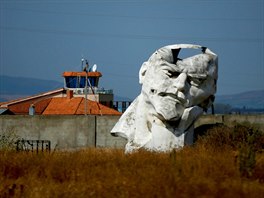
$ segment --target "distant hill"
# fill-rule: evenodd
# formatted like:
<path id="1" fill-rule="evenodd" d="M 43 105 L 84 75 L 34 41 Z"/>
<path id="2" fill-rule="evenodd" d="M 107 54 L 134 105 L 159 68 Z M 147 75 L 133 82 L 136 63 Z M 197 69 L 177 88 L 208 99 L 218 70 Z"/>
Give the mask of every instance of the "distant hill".
<path id="1" fill-rule="evenodd" d="M 43 80 L 34 78 L 18 77 L 14 77 L 2 75 L 2 77 L 0 74 L 0 102 L 6 101 L 19 98 L 26 97 L 32 95 L 37 94 L 48 91 L 57 89 L 63 87 L 63 83 L 57 81 L 49 80 Z M 117 101 L 132 101 L 129 98 L 116 95 L 114 95 L 114 100 Z"/>
<path id="2" fill-rule="evenodd" d="M 0 75 L 0 101 L 5 101 L 23 97 L 32 95 L 52 90 L 58 89 L 63 87 L 63 83 L 61 82 L 50 80 L 45 80 L 33 78 L 19 77 L 14 77 L 2 75 Z"/>
<path id="3" fill-rule="evenodd" d="M 257 90 L 253 91 L 250 91 L 237 94 L 227 95 L 222 95 L 216 96 L 215 104 L 216 103 L 227 104 L 235 108 L 249 108 L 260 109 L 264 109 L 264 90 Z"/>
<path id="4" fill-rule="evenodd" d="M 45 80 L 33 78 L 19 77 L 15 77 L 0 75 L 0 102 L 32 95 L 37 94 L 48 91 L 57 89 L 63 87 L 63 83 L 61 82 L 50 80 Z M 227 95 L 217 95 L 216 98 L 215 103 L 224 104 L 229 105 L 235 108 L 247 108 L 264 109 L 264 90 L 257 90 L 255 91 L 250 91 L 237 94 Z M 129 98 L 115 95 L 114 98 L 115 101 L 131 101 Z"/>

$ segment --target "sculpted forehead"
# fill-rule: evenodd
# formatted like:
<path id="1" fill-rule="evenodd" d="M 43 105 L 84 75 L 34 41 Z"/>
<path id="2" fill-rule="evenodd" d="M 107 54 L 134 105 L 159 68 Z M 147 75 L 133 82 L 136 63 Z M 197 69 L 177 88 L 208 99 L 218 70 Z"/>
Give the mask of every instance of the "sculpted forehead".
<path id="1" fill-rule="evenodd" d="M 199 75 L 210 76 L 211 74 L 209 71 L 212 66 L 210 62 L 211 59 L 209 55 L 205 54 L 201 54 L 199 55 L 198 55 L 181 60 L 178 60 L 176 64 L 175 63 L 175 67 L 176 71 L 179 67 L 179 72 L 185 72 L 191 75 Z"/>
<path id="2" fill-rule="evenodd" d="M 208 48 L 196 45 L 182 44 L 178 45 L 172 45 L 164 47 L 158 50 L 150 57 L 149 61 L 150 65 L 160 67 L 169 67 L 174 70 L 178 72 L 185 72 L 191 75 L 200 75 L 210 76 L 214 78 L 215 79 L 217 79 L 217 55 L 212 52 Z M 198 53 L 200 50 L 200 54 L 199 54 L 185 58 L 181 58 L 179 54 L 181 50 L 185 50 L 188 49 L 197 49 Z"/>

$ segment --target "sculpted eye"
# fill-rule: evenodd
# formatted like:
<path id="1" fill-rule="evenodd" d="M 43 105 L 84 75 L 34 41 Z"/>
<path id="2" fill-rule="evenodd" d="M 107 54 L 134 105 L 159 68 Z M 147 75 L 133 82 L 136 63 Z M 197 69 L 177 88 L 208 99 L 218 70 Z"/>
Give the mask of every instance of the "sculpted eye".
<path id="1" fill-rule="evenodd" d="M 165 73 L 171 78 L 175 78 L 179 76 L 180 74 L 180 72 L 172 71 L 169 70 Z"/>
<path id="2" fill-rule="evenodd" d="M 195 86 L 200 86 L 205 80 L 205 79 L 193 77 L 188 76 L 188 79 L 187 80 L 190 85 Z"/>

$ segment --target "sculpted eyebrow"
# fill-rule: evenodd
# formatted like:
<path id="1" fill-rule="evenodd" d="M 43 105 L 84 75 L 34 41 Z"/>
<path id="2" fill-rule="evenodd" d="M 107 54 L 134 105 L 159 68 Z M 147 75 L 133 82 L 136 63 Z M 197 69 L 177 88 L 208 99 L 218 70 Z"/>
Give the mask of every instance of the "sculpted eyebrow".
<path id="1" fill-rule="evenodd" d="M 180 72 L 184 69 L 180 68 L 178 67 L 180 66 L 173 64 L 168 63 L 165 65 L 166 64 L 162 65 L 161 64 L 162 68 L 167 69 L 169 69 L 173 71 Z"/>
<path id="2" fill-rule="evenodd" d="M 187 73 L 188 76 L 201 79 L 206 79 L 208 75 L 206 74 L 192 73 Z"/>
<path id="3" fill-rule="evenodd" d="M 185 66 L 184 65 L 180 65 L 167 63 L 165 64 L 160 65 L 162 66 L 162 68 L 171 70 L 173 72 L 177 72 L 181 73 L 185 68 Z M 190 71 L 188 72 L 187 70 L 187 76 L 189 76 L 193 78 L 206 79 L 208 75 L 206 71 L 206 73 L 196 73 L 196 71 Z"/>

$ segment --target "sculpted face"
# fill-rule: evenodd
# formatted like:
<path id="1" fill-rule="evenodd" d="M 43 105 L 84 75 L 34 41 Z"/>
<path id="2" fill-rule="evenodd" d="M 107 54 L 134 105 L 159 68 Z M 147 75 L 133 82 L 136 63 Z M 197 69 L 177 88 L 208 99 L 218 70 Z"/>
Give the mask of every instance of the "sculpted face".
<path id="1" fill-rule="evenodd" d="M 217 68 L 216 66 L 217 62 L 216 55 L 211 52 L 209 49 L 207 54 L 205 48 L 203 53 L 187 58 L 181 60 L 177 56 L 182 47 L 181 45 L 179 49 L 162 48 L 153 54 L 148 61 L 143 64 L 140 73 L 140 82 L 142 85 L 142 93 L 146 102 L 152 105 L 155 110 L 154 113 L 160 120 L 175 121 L 180 119 L 185 109 L 196 105 L 206 109 L 211 98 L 211 97 L 216 91 Z"/>
<path id="2" fill-rule="evenodd" d="M 112 135 L 124 137 L 128 141 L 125 149 L 127 153 L 142 148 L 153 151 L 170 151 L 174 149 L 182 148 L 185 145 L 189 145 L 193 144 L 194 122 L 205 110 L 210 107 L 213 101 L 216 90 L 217 72 L 217 55 L 210 51 L 208 48 L 197 45 L 185 44 L 177 44 L 163 47 L 155 52 L 141 67 L 139 73 L 139 81 L 142 86 L 141 93 L 133 102 L 115 125 L 111 132 Z M 186 50 L 186 48 L 197 50 L 198 54 L 181 60 L 179 56 L 181 50 Z"/>

